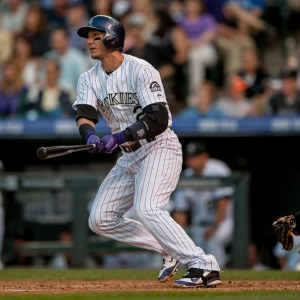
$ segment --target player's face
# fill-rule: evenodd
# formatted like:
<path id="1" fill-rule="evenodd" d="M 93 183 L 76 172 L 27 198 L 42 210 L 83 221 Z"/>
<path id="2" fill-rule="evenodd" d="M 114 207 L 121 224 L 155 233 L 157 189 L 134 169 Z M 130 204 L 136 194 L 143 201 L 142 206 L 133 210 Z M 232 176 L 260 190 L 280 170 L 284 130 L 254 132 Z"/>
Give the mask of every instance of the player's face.
<path id="1" fill-rule="evenodd" d="M 102 39 L 105 34 L 105 32 L 94 30 L 90 30 L 88 34 L 88 36 L 87 43 L 90 50 L 91 57 L 94 59 L 100 59 L 104 57 L 108 52 L 108 50 L 104 45 L 102 41 Z"/>
<path id="2" fill-rule="evenodd" d="M 209 157 L 207 153 L 202 153 L 204 154 L 193 155 L 195 156 L 190 156 L 186 158 L 186 166 L 189 168 L 193 169 L 197 174 L 201 174 L 205 166 L 206 162 L 208 158 Z"/>

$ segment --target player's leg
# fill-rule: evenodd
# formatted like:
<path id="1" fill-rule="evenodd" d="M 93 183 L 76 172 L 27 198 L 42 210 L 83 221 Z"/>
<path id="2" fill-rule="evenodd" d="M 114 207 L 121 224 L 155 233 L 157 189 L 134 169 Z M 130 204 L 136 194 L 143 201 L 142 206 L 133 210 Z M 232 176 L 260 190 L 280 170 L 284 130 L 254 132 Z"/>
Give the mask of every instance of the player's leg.
<path id="1" fill-rule="evenodd" d="M 102 183 L 96 196 L 90 213 L 89 222 L 90 229 L 99 235 L 108 237 L 118 241 L 124 242 L 134 246 L 158 252 L 163 255 L 165 252 L 156 240 L 138 221 L 122 217 L 133 205 L 134 183 L 134 176 L 123 168 L 117 164 L 110 172 Z"/>
<path id="2" fill-rule="evenodd" d="M 198 285 L 204 284 L 205 277 L 211 273 L 215 278 L 219 276 L 219 266 L 214 256 L 204 253 L 201 248 L 197 247 L 181 226 L 180 226 L 171 218 L 170 214 L 162 209 L 169 200 L 170 195 L 176 187 L 181 170 L 182 157 L 181 152 L 166 148 L 157 148 L 147 155 L 144 159 L 138 173 L 136 175 L 136 189 L 134 205 L 137 214 L 141 222 L 160 244 L 167 253 L 181 262 L 188 265 L 189 270 L 199 269 L 199 280 Z M 220 279 L 210 281 L 220 283 Z"/>

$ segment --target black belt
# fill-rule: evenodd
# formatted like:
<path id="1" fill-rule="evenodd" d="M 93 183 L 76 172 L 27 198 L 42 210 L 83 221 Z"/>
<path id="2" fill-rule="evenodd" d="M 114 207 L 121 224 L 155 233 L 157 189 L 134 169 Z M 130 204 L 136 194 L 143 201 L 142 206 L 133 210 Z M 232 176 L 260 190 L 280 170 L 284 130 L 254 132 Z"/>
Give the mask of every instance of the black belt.
<path id="1" fill-rule="evenodd" d="M 133 152 L 137 150 L 143 146 L 140 142 L 141 141 L 137 141 L 133 142 L 127 142 L 121 145 L 118 146 L 125 152 Z M 157 139 L 154 137 L 155 138 L 147 139 L 146 140 L 148 143 L 153 141 Z"/>

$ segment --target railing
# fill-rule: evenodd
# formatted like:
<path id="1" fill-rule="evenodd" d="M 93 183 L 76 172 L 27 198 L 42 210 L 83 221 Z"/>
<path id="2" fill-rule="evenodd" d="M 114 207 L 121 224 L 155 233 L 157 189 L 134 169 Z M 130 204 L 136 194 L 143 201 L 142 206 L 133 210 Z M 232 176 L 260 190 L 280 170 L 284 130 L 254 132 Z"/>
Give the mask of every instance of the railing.
<path id="1" fill-rule="evenodd" d="M 229 136 L 261 136 L 300 135 L 300 116 L 292 117 L 260 117 L 238 118 L 187 118 L 174 116 L 172 128 L 179 137 L 186 137 L 209 136 L 216 137 L 220 136 L 224 137 Z M 24 120 L 0 120 L 0 139 L 22 139 L 26 138 L 37 139 L 41 137 L 45 139 L 50 138 L 80 138 L 76 124 L 73 119 L 52 120 L 47 120 L 32 121 Z M 97 133 L 100 135 L 108 134 L 110 132 L 104 120 L 100 118 L 99 123 L 96 124 Z"/>
<path id="2" fill-rule="evenodd" d="M 72 243 L 30 243 L 25 247 L 24 252 L 28 254 L 30 253 L 61 251 L 68 251 L 72 252 L 72 265 L 76 267 L 84 267 L 84 262 L 87 252 L 128 250 L 133 251 L 137 249 L 131 246 L 127 247 L 119 244 L 105 243 L 96 245 L 90 245 L 87 240 L 87 203 L 89 199 L 87 195 L 91 192 L 95 192 L 104 178 L 106 174 L 85 173 L 69 174 L 60 173 L 41 174 L 21 173 L 13 173 L 0 175 L 0 190 L 15 192 L 41 191 L 56 191 L 67 190 L 72 193 L 73 205 L 74 210 L 72 223 L 73 239 Z M 226 178 L 214 177 L 210 178 L 196 177 L 186 179 L 180 178 L 178 188 L 210 189 L 222 186 L 234 186 L 234 221 L 235 225 L 233 246 L 232 249 L 232 263 L 235 268 L 248 268 L 248 251 L 247 249 L 250 237 L 249 194 L 249 189 L 250 175 L 246 173 L 234 173 L 231 177 Z"/>

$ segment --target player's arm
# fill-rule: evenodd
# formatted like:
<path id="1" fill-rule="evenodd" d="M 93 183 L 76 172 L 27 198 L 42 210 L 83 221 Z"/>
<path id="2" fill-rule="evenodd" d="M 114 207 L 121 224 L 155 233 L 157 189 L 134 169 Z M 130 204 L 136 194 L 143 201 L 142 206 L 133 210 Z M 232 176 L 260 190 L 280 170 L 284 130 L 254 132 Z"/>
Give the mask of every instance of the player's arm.
<path id="1" fill-rule="evenodd" d="M 146 106 L 143 110 L 145 115 L 133 124 L 122 131 L 114 134 L 105 136 L 100 139 L 96 136 L 94 125 L 98 121 L 97 114 L 93 106 L 85 105 L 77 105 L 77 117 L 76 119 L 80 134 L 87 143 L 88 144 L 96 144 L 96 148 L 88 150 L 89 152 L 96 153 L 102 152 L 107 153 L 112 153 L 119 145 L 129 141 L 135 141 L 143 139 L 151 139 L 165 131 L 168 126 L 168 112 L 165 106 L 165 103 L 157 103 Z"/>
<path id="2" fill-rule="evenodd" d="M 190 217 L 190 212 L 192 208 L 190 202 L 190 198 L 185 189 L 180 189 L 176 190 L 173 196 L 173 203 L 174 207 L 172 213 L 172 217 L 181 227 L 185 228 L 189 225 Z"/>
<path id="3" fill-rule="evenodd" d="M 179 211 L 174 211 L 172 214 L 172 216 L 176 223 L 177 222 L 181 227 L 185 228 L 188 224 L 188 217 L 189 217 L 187 212 Z"/>
<path id="4" fill-rule="evenodd" d="M 77 115 L 76 120 L 79 131 L 80 134 L 87 144 L 95 144 L 96 146 L 95 148 L 87 150 L 88 151 L 92 153 L 98 153 L 103 151 L 104 147 L 103 143 L 101 143 L 100 139 L 96 134 L 95 129 L 95 125 L 98 121 L 97 113 L 93 107 L 89 105 L 77 105 Z"/>
<path id="5" fill-rule="evenodd" d="M 205 232 L 204 235 L 204 236 L 206 240 L 210 238 L 214 235 L 220 224 L 225 218 L 227 209 L 230 199 L 229 197 L 222 197 L 224 198 L 220 198 L 217 202 L 217 207 L 215 216 L 214 223 L 213 225 L 208 227 Z"/>
<path id="6" fill-rule="evenodd" d="M 151 139 L 162 133 L 167 129 L 168 125 L 168 111 L 166 107 L 166 103 L 162 102 L 156 102 L 158 103 L 151 104 L 147 106 L 143 110 L 145 115 L 133 124 L 125 129 L 123 132 L 126 141 L 136 141 L 142 139 Z"/>
<path id="7" fill-rule="evenodd" d="M 143 109 L 145 115 L 133 124 L 121 132 L 116 134 L 120 140 L 121 140 L 119 144 L 129 141 L 135 141 L 143 139 L 150 139 L 162 133 L 167 129 L 168 125 L 168 111 L 166 107 L 165 108 L 166 103 L 162 102 L 156 102 L 158 103 L 151 104 L 147 106 Z M 85 139 L 86 137 L 87 131 L 92 130 L 93 132 L 94 124 L 98 122 L 97 114 L 95 110 L 92 106 L 88 105 L 77 105 L 77 117 L 76 119 L 79 130 L 81 129 L 80 135 Z M 87 124 L 91 126 L 85 126 L 84 124 Z"/>
<path id="8" fill-rule="evenodd" d="M 217 209 L 215 217 L 215 226 L 218 226 L 224 219 L 225 218 L 227 209 L 230 199 L 229 197 L 224 197 L 220 199 L 219 199 L 217 203 Z"/>

